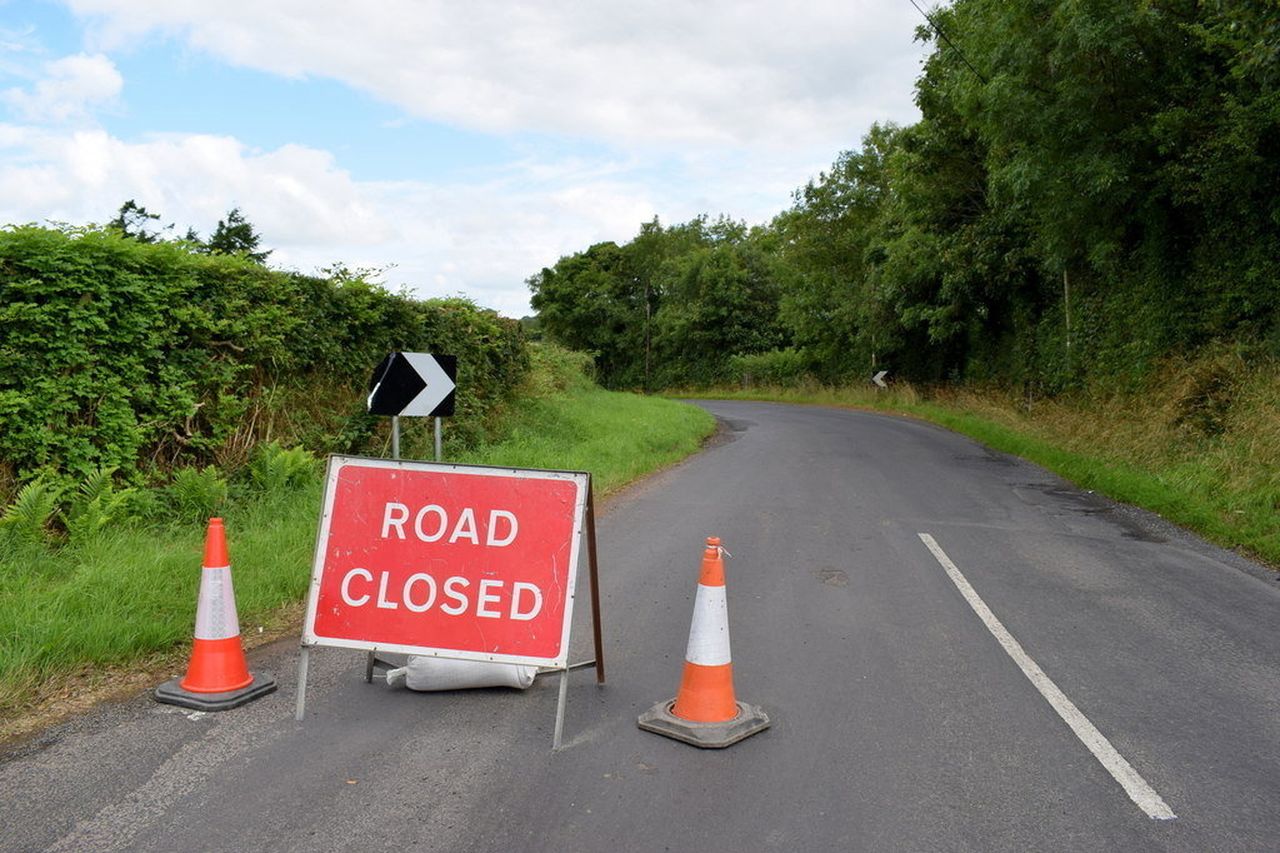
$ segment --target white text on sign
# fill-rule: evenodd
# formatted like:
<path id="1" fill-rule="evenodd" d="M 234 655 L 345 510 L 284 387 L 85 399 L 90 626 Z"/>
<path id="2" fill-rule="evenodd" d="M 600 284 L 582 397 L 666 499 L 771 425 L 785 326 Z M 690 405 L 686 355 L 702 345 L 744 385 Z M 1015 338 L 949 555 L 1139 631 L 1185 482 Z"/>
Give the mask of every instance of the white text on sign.
<path id="1" fill-rule="evenodd" d="M 481 542 L 474 508 L 468 507 L 463 509 L 451 526 L 448 512 L 441 506 L 429 503 L 413 513 L 408 505 L 396 502 L 386 502 L 381 531 L 381 538 L 390 538 L 393 531 L 396 538 L 403 540 L 406 536 L 405 527 L 409 525 L 411 534 L 421 541 L 429 543 L 440 541 L 449 531 L 448 544 L 455 544 L 464 539 L 478 546 Z M 516 516 L 507 510 L 494 509 L 489 512 L 487 525 L 483 528 L 485 533 L 485 545 L 491 547 L 505 547 L 515 541 L 519 528 Z M 412 525 L 408 524 L 412 514 Z M 499 533 L 504 524 L 506 529 Z"/>
<path id="2" fill-rule="evenodd" d="M 462 576 L 451 576 L 439 585 L 432 575 L 421 572 L 410 575 L 399 589 L 390 588 L 390 572 L 379 572 L 376 593 L 376 608 L 395 610 L 402 604 L 409 612 L 420 613 L 430 611 L 440 598 L 439 611 L 450 616 L 463 616 L 474 605 L 474 615 L 483 618 L 501 618 L 505 615 L 512 620 L 529 621 L 537 616 L 543 605 L 542 591 L 534 584 L 516 581 L 512 583 L 505 613 L 493 606 L 502 606 L 506 597 L 505 582 L 497 579 L 483 579 L 478 582 L 474 599 L 467 594 L 472 581 Z M 343 601 L 351 607 L 362 607 L 374 599 L 374 574 L 367 569 L 356 567 L 347 572 L 341 581 L 340 594 Z"/>
<path id="3" fill-rule="evenodd" d="M 459 617 L 471 612 L 477 617 L 498 619 L 504 616 L 514 621 L 531 621 L 542 611 L 543 595 L 540 588 L 530 583 L 515 580 L 508 591 L 504 580 L 480 579 L 472 595 L 472 580 L 461 576 L 451 576 L 439 583 L 433 574 L 422 572 L 411 574 L 398 588 L 392 583 L 390 571 L 378 571 L 375 590 L 375 574 L 364 567 L 355 567 L 345 573 L 340 584 L 340 597 L 350 607 L 362 607 L 373 601 L 378 609 L 397 610 L 402 606 L 409 612 L 424 613 L 436 606 L 445 615 Z M 511 545 L 519 533 L 519 523 L 514 513 L 501 509 L 488 510 L 487 524 L 478 524 L 475 508 L 465 506 L 453 520 L 445 508 L 437 504 L 426 504 L 415 512 L 408 504 L 388 500 L 384 505 L 380 538 L 405 540 L 411 537 L 426 543 L 445 541 L 449 544 L 464 542 L 498 548 Z"/>

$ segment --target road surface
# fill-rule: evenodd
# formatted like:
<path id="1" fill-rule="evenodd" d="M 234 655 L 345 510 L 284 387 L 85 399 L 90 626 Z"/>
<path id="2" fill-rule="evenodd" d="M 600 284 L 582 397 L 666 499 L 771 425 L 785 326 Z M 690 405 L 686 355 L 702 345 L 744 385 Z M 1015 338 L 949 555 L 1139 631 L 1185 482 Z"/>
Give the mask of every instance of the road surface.
<path id="1" fill-rule="evenodd" d="M 597 687 L 589 670 L 571 674 L 564 749 L 551 752 L 558 676 L 541 676 L 532 689 L 419 694 L 363 682 L 363 654 L 323 648 L 312 653 L 306 720 L 294 721 L 297 644 L 283 643 L 252 653 L 251 666 L 279 677 L 279 692 L 230 713 L 198 714 L 137 696 L 51 730 L 0 757 L 0 850 L 703 850 L 1272 850 L 1280 848 L 1280 586 L 1274 574 L 1137 511 L 1076 490 L 1042 470 L 930 425 L 869 413 L 740 402 L 702 403 L 724 421 L 727 439 L 611 502 L 599 526 L 608 684 Z M 703 540 L 712 534 L 725 541 L 737 697 L 766 708 L 773 727 L 724 751 L 703 751 L 637 729 L 636 716 L 674 693 L 679 680 Z M 589 609 L 581 598 L 574 630 L 575 660 L 590 655 Z"/>

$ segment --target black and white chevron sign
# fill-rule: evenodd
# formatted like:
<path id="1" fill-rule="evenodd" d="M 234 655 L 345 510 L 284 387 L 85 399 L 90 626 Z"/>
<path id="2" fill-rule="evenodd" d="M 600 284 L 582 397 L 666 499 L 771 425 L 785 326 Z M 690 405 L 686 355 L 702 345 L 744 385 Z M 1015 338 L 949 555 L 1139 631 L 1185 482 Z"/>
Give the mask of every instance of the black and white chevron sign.
<path id="1" fill-rule="evenodd" d="M 454 412 L 457 361 L 455 356 L 397 352 L 389 355 L 377 366 L 370 382 L 368 410 L 371 414 L 397 416 L 452 416 Z"/>

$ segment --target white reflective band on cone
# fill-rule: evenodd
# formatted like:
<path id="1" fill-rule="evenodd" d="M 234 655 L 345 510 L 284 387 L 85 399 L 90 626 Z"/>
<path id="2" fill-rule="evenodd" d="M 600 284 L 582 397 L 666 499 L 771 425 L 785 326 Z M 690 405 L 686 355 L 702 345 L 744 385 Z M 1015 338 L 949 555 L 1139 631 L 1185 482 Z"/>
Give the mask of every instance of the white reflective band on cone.
<path id="1" fill-rule="evenodd" d="M 687 647 L 686 662 L 706 666 L 720 666 L 731 662 L 730 641 L 728 626 L 726 590 L 725 586 L 706 586 L 698 584 L 694 606 L 694 614 Z"/>
<path id="2" fill-rule="evenodd" d="M 194 638 L 205 640 L 219 640 L 239 636 L 238 620 L 232 583 L 230 567 L 202 569 Z"/>

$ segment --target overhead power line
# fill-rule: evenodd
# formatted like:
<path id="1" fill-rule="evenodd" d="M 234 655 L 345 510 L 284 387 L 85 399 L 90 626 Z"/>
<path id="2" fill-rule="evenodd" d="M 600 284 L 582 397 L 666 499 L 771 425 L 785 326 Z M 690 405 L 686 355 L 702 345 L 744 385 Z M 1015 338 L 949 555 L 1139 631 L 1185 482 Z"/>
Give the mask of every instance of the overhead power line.
<path id="1" fill-rule="evenodd" d="M 968 68 L 985 84 L 990 81 L 970 62 L 963 52 L 948 36 L 939 24 L 914 0 L 908 0 L 911 4 L 926 20 L 937 34 L 941 40 L 957 54 Z"/>

